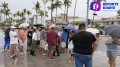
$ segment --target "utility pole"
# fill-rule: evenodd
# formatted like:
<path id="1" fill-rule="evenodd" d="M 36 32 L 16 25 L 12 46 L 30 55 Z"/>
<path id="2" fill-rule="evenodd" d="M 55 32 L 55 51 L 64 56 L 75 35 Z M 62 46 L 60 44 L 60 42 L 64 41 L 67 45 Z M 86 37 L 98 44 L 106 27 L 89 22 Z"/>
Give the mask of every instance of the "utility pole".
<path id="1" fill-rule="evenodd" d="M 87 27 L 89 14 L 89 0 L 87 0 L 87 8 L 86 19 L 86 29 Z"/>

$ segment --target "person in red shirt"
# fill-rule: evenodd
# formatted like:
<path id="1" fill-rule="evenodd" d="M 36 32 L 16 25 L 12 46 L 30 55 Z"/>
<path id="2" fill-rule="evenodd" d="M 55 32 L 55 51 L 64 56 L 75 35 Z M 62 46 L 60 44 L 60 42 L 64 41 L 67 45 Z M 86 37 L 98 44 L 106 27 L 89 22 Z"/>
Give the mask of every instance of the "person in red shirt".
<path id="1" fill-rule="evenodd" d="M 48 30 L 47 36 L 48 48 L 49 52 L 48 50 L 48 56 L 50 59 L 54 59 L 53 53 L 55 50 L 58 40 L 58 34 L 54 29 L 54 27 L 51 27 L 49 32 Z"/>

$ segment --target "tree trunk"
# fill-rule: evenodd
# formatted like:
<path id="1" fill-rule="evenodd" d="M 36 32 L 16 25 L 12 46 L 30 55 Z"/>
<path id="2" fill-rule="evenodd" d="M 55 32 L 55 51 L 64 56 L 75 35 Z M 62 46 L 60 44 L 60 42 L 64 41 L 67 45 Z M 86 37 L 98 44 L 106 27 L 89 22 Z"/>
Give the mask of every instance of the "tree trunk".
<path id="1" fill-rule="evenodd" d="M 5 13 L 4 15 L 4 23 L 5 21 Z"/>
<path id="2" fill-rule="evenodd" d="M 41 17 L 41 24 L 42 22 L 42 15 Z"/>
<path id="3" fill-rule="evenodd" d="M 56 18 L 57 16 L 57 7 L 56 9 Z M 55 17 L 55 19 L 55 24 L 57 21 Z"/>
<path id="4" fill-rule="evenodd" d="M 36 12 L 36 25 L 37 23 L 38 15 L 37 17 L 38 13 L 37 15 L 37 9 Z"/>
<path id="5" fill-rule="evenodd" d="M 28 17 L 28 23 L 30 26 L 29 18 L 29 14 Z"/>
<path id="6" fill-rule="evenodd" d="M 67 6 L 66 18 L 66 22 L 68 23 L 68 11 L 69 7 Z"/>
<path id="7" fill-rule="evenodd" d="M 66 7 L 65 5 L 64 16 L 64 20 L 66 21 L 65 15 L 66 17 L 65 13 L 66 15 Z"/>

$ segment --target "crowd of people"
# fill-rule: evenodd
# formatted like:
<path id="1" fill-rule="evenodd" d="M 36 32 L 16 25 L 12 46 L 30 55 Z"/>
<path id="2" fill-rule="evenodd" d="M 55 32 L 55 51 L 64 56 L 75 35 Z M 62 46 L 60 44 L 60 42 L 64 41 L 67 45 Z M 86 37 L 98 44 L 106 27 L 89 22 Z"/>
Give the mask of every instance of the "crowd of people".
<path id="1" fill-rule="evenodd" d="M 36 56 L 37 53 L 35 52 L 39 52 L 41 55 L 46 56 L 51 60 L 55 59 L 54 58 L 54 56 L 60 56 L 61 53 L 63 53 L 67 52 L 66 48 L 67 49 L 68 48 L 68 52 L 70 52 L 71 53 L 71 57 L 70 58 L 69 63 L 74 63 L 75 60 L 75 63 L 76 67 L 83 67 L 83 63 L 85 66 L 86 67 L 92 67 L 92 58 L 93 54 L 95 51 L 98 45 L 98 43 L 96 37 L 91 33 L 86 31 L 86 27 L 85 24 L 81 23 L 79 26 L 78 30 L 80 30 L 76 32 L 75 30 L 68 30 L 63 28 L 63 30 L 56 30 L 54 26 L 52 26 L 49 28 L 38 28 L 40 27 L 35 28 L 29 27 L 28 31 L 24 26 L 20 27 L 20 28 L 17 33 L 16 31 L 16 27 L 12 26 L 11 25 L 10 29 L 7 29 L 4 31 L 5 35 L 5 43 L 3 52 L 7 51 L 6 50 L 10 51 L 11 58 L 17 55 L 16 52 L 17 50 L 20 54 L 24 55 L 25 54 L 24 51 L 28 51 L 32 56 Z M 110 67 L 116 67 L 116 63 L 115 60 L 117 56 L 117 52 L 118 48 L 117 45 L 120 44 L 119 40 L 116 38 L 111 37 L 105 44 L 106 44 L 108 48 L 107 49 L 107 55 L 109 59 L 109 61 Z M 25 45 L 27 45 L 27 50 L 24 49 Z M 27 44 L 26 42 L 27 40 Z"/>
<path id="2" fill-rule="evenodd" d="M 10 51 L 11 57 L 12 57 L 16 56 L 15 52 L 17 51 L 20 53 L 18 54 L 23 54 L 24 56 L 25 52 L 23 51 L 27 51 L 30 52 L 30 55 L 35 56 L 36 56 L 36 52 L 38 52 L 42 55 L 45 56 L 45 55 L 49 57 L 50 59 L 54 59 L 54 56 L 60 56 L 60 53 L 64 53 L 66 52 L 66 48 L 68 48 L 68 43 L 67 45 L 68 40 L 75 31 L 74 30 L 70 30 L 68 34 L 68 30 L 67 30 L 63 28 L 63 30 L 59 29 L 61 30 L 56 30 L 54 26 L 50 27 L 51 28 L 47 28 L 41 27 L 43 28 L 38 27 L 34 28 L 30 27 L 28 29 L 25 27 L 23 26 L 19 28 L 21 29 L 16 29 L 16 27 L 15 26 L 11 26 L 11 27 L 4 30 L 5 38 L 4 36 L 5 43 L 3 52 L 8 51 Z M 26 50 L 23 48 L 27 45 L 27 50 Z M 26 42 L 27 40 L 27 43 Z"/>

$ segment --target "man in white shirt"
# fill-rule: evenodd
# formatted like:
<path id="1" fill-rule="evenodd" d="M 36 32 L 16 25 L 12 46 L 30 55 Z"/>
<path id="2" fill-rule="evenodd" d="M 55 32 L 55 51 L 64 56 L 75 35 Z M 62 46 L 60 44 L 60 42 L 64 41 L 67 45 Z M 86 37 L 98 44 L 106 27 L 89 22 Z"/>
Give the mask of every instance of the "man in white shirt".
<path id="1" fill-rule="evenodd" d="M 35 48 L 37 43 L 37 30 L 35 29 L 33 30 L 34 32 L 32 36 L 32 43 L 31 47 L 32 47 L 30 54 L 30 55 L 35 56 L 36 56 L 34 52 L 35 52 Z"/>
<path id="2" fill-rule="evenodd" d="M 18 44 L 18 35 L 15 31 L 15 28 L 17 27 L 11 26 L 11 29 L 9 34 L 10 36 L 10 51 L 11 57 L 14 57 L 15 55 L 16 47 Z"/>
<path id="3" fill-rule="evenodd" d="M 37 45 L 36 43 L 37 47 L 37 50 L 40 52 L 41 51 L 40 46 L 40 29 L 37 29 Z"/>

